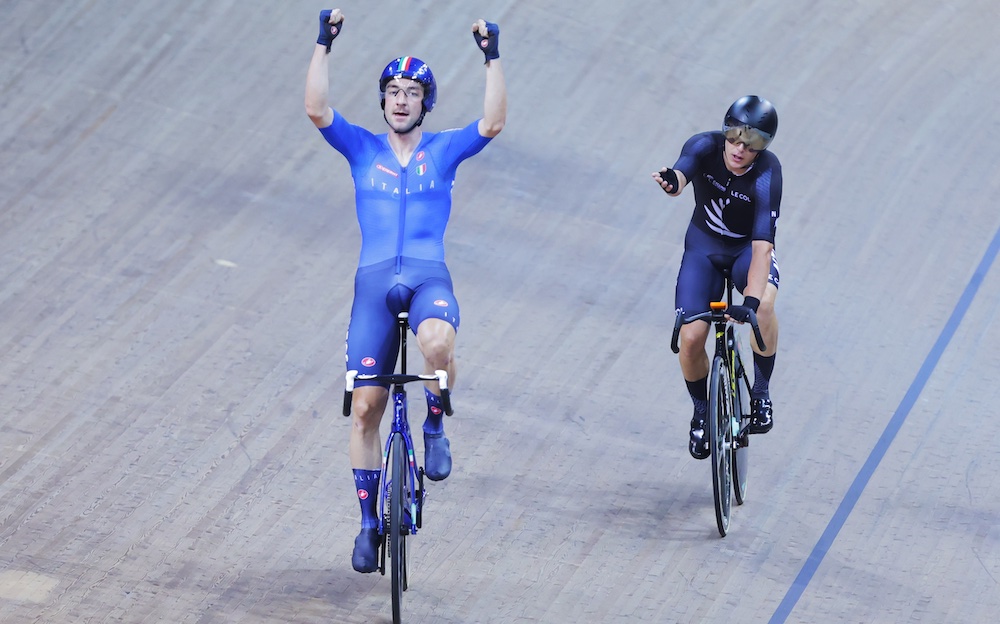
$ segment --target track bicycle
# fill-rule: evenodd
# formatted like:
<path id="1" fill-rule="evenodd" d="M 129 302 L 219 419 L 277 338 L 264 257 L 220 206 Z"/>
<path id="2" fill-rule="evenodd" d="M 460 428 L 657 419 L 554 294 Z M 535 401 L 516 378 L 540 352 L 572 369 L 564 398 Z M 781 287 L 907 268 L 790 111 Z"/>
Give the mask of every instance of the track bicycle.
<path id="1" fill-rule="evenodd" d="M 442 410 L 449 416 L 453 414 L 448 386 L 448 373 L 440 369 L 431 374 L 406 374 L 406 342 L 408 326 L 408 312 L 402 312 L 397 315 L 400 373 L 380 375 L 360 374 L 355 370 L 346 372 L 343 414 L 348 417 L 351 413 L 352 395 L 356 381 L 369 380 L 390 385 L 393 408 L 392 422 L 383 453 L 379 497 L 379 534 L 382 538 L 379 559 L 379 571 L 384 577 L 387 559 L 391 569 L 392 607 L 394 624 L 401 623 L 402 594 L 408 587 L 406 537 L 417 533 L 422 524 L 422 513 L 425 494 L 423 484 L 424 468 L 417 466 L 408 417 L 405 384 L 420 381 L 437 381 L 441 392 Z"/>
<path id="2" fill-rule="evenodd" d="M 706 434 L 710 436 L 710 443 L 715 511 L 718 530 L 723 538 L 729 530 L 733 497 L 740 506 L 746 500 L 749 465 L 748 447 L 749 437 L 748 427 L 751 421 L 750 396 L 751 382 L 741 354 L 742 346 L 736 322 L 731 320 L 726 311 L 732 304 L 734 286 L 729 270 L 724 270 L 726 301 L 710 302 L 710 310 L 688 316 L 681 310 L 677 311 L 670 349 L 675 353 L 679 353 L 678 339 L 682 325 L 704 319 L 714 325 L 715 351 L 709 374 L 709 401 Z M 766 348 L 760 332 L 755 313 L 751 310 L 749 322 L 760 350 Z"/>

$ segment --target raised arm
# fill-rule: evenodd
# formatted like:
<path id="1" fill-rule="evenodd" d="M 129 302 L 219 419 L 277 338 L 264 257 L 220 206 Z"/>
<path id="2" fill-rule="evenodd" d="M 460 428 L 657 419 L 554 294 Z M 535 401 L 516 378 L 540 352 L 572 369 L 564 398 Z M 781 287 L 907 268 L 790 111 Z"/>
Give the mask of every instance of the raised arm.
<path id="1" fill-rule="evenodd" d="M 480 135 L 492 138 L 499 134 L 505 125 L 507 108 L 507 96 L 505 82 L 501 63 L 499 58 L 498 45 L 500 32 L 498 25 L 479 19 L 472 26 L 473 35 L 485 57 L 486 73 L 486 86 L 484 102 L 484 116 L 479 122 L 478 128 Z"/>
<path id="2" fill-rule="evenodd" d="M 333 39 L 341 32 L 344 17 L 340 9 L 320 11 L 320 31 L 307 73 L 305 93 L 305 108 L 308 116 L 318 128 L 325 128 L 333 122 L 333 111 L 328 102 L 329 94 L 329 63 L 328 56 Z"/>

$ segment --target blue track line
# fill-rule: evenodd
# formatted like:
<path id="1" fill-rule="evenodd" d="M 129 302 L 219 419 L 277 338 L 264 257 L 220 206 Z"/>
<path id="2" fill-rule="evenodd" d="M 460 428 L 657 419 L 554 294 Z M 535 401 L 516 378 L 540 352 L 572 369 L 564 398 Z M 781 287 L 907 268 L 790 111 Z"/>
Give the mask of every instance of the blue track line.
<path id="1" fill-rule="evenodd" d="M 958 301 L 950 317 L 889 422 L 799 573 L 769 621 L 772 624 L 784 623 L 804 592 L 854 508 L 870 480 L 902 426 L 958 328 L 1000 250 L 1000 230 L 998 230 L 982 259 Z"/>

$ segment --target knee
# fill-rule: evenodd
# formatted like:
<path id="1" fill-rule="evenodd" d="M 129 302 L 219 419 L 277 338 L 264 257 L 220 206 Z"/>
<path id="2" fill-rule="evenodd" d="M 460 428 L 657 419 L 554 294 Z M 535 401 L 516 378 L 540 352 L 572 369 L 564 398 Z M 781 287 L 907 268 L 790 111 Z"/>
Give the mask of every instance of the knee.
<path id="1" fill-rule="evenodd" d="M 680 351 L 679 355 L 682 360 L 691 361 L 701 358 L 705 350 L 705 346 L 708 335 L 708 325 L 698 322 L 690 324 L 686 325 L 681 328 L 679 345 Z"/>
<path id="2" fill-rule="evenodd" d="M 417 335 L 420 349 L 426 361 L 438 368 L 445 368 L 451 363 L 453 352 L 455 331 L 450 325 L 441 321 L 434 322 L 430 320 L 420 324 Z"/>
<path id="3" fill-rule="evenodd" d="M 353 397 L 352 403 L 353 427 L 364 432 L 373 429 L 377 430 L 383 413 L 385 409 L 385 401 L 380 397 L 365 393 L 356 391 Z"/>
<path id="4" fill-rule="evenodd" d="M 451 342 L 440 337 L 433 337 L 421 343 L 422 348 L 422 352 L 426 360 L 434 363 L 440 367 L 446 366 L 450 362 L 451 356 Z"/>
<path id="5" fill-rule="evenodd" d="M 762 322 L 768 322 L 775 317 L 774 299 L 768 300 L 761 300 L 761 302 L 757 311 L 757 317 Z"/>
<path id="6" fill-rule="evenodd" d="M 773 323 L 776 319 L 775 302 L 775 298 L 772 296 L 762 299 L 757 312 L 757 316 L 761 323 L 768 324 Z"/>

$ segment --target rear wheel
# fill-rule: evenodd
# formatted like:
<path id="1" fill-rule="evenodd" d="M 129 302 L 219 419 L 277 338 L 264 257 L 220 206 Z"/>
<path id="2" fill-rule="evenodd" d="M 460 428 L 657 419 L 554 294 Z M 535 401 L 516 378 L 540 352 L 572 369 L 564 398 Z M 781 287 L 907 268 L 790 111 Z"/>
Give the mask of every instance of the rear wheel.
<path id="1" fill-rule="evenodd" d="M 407 517 L 404 510 L 408 502 L 408 460 L 402 435 L 397 433 L 392 440 L 390 455 L 392 480 L 390 496 L 389 549 L 388 556 L 391 568 L 392 610 L 394 624 L 399 624 L 401 620 L 402 595 L 406 588 L 406 535 L 409 526 L 404 526 Z"/>
<path id="2" fill-rule="evenodd" d="M 735 366 L 736 376 L 735 381 L 736 391 L 734 407 L 734 414 L 737 424 L 737 432 L 743 432 L 749 424 L 751 415 L 749 378 L 744 367 L 741 353 L 737 350 L 735 358 Z M 745 433 L 738 433 L 732 466 L 733 472 L 734 494 L 737 505 L 742 505 L 746 500 L 749 466 L 749 453 L 747 445 L 749 434 Z"/>
<path id="3" fill-rule="evenodd" d="M 710 437 L 714 499 L 717 524 L 720 535 L 724 537 L 728 532 L 732 502 L 732 472 L 733 432 L 731 424 L 732 405 L 730 395 L 730 374 L 724 358 L 718 356 L 714 359 L 710 375 L 709 396 L 709 415 L 706 432 Z"/>

